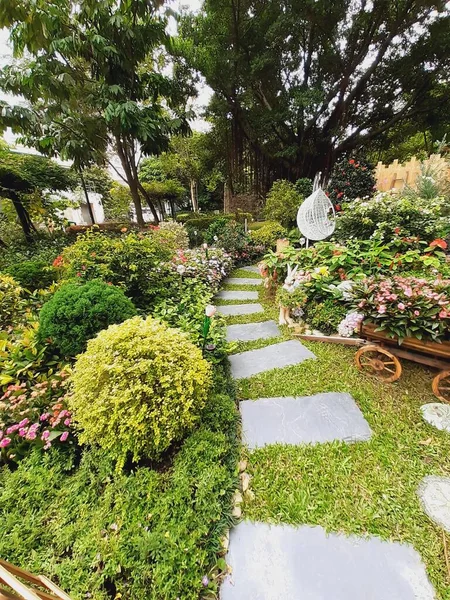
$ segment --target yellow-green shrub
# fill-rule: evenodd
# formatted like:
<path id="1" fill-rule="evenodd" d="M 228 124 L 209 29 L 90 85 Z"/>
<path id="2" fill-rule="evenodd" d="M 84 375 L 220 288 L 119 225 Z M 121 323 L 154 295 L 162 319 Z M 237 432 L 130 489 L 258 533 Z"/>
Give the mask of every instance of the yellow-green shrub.
<path id="1" fill-rule="evenodd" d="M 143 458 L 157 459 L 173 442 L 178 441 L 194 426 L 205 403 L 211 383 L 210 365 L 203 359 L 201 351 L 191 343 L 186 335 L 150 317 L 144 320 L 138 316 L 117 325 L 113 325 L 88 342 L 87 351 L 79 357 L 74 368 L 73 379 L 74 394 L 69 404 L 80 432 L 80 443 L 97 443 L 116 459 L 120 469 L 129 454 L 134 461 Z"/>
<path id="2" fill-rule="evenodd" d="M 251 237 L 254 243 L 259 245 L 263 245 L 269 248 L 275 247 L 277 239 L 286 237 L 288 233 L 286 229 L 279 223 L 274 221 L 267 221 L 263 226 L 258 229 L 251 232 Z"/>
<path id="3" fill-rule="evenodd" d="M 16 318 L 20 311 L 22 301 L 21 298 L 22 289 L 12 276 L 0 274 L 0 328 L 15 324 L 14 323 Z"/>

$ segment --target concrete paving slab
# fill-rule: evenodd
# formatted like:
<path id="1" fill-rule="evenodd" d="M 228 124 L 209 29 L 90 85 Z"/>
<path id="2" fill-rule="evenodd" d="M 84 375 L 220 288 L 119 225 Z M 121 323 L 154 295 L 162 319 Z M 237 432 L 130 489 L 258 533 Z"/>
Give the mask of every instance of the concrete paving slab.
<path id="1" fill-rule="evenodd" d="M 326 533 L 322 527 L 301 526 L 297 528 L 285 525 L 271 525 L 244 521 L 231 531 L 229 549 L 226 559 L 232 570 L 221 586 L 220 600 L 432 600 L 436 597 L 419 554 L 410 545 L 384 541 L 376 537 L 363 538 Z"/>
<path id="2" fill-rule="evenodd" d="M 430 403 L 421 406 L 422 415 L 425 421 L 434 426 L 438 429 L 444 431 L 450 432 L 450 405 L 442 403 Z"/>
<path id="3" fill-rule="evenodd" d="M 261 285 L 262 283 L 262 279 L 258 278 L 246 278 L 248 277 L 240 278 L 233 278 L 231 277 L 224 280 L 225 285 L 226 284 L 239 285 Z"/>
<path id="4" fill-rule="evenodd" d="M 261 339 L 267 339 L 281 335 L 281 333 L 275 321 L 265 321 L 265 322 L 234 325 L 227 326 L 227 332 L 226 337 L 227 341 L 251 341 Z"/>
<path id="5" fill-rule="evenodd" d="M 258 292 L 248 291 L 229 291 L 221 290 L 216 296 L 216 298 L 226 300 L 257 300 L 259 296 L 258 297 Z"/>
<path id="6" fill-rule="evenodd" d="M 298 340 L 291 340 L 271 345 L 260 349 L 248 351 L 230 356 L 231 369 L 233 377 L 236 379 L 246 378 L 270 370 L 298 364 L 309 358 L 316 358 L 314 354 L 304 346 Z"/>
<path id="7" fill-rule="evenodd" d="M 233 316 L 248 315 L 257 313 L 265 311 L 262 305 L 258 303 L 254 303 L 252 304 L 226 305 L 217 306 L 218 313 L 229 316 Z"/>
<path id="8" fill-rule="evenodd" d="M 277 443 L 298 445 L 303 444 L 314 444 L 340 440 L 350 443 L 370 439 L 372 432 L 367 422 L 350 394 L 330 392 L 306 397 L 283 397 L 241 401 L 240 408 L 242 419 L 243 442 L 251 449 Z"/>
<path id="9" fill-rule="evenodd" d="M 442 527 L 448 532 L 450 532 L 450 478 L 439 476 L 425 476 L 418 488 L 418 495 L 421 501 L 424 510 L 429 517 L 436 523 Z"/>
<path id="10" fill-rule="evenodd" d="M 259 275 L 260 275 L 260 271 L 258 267 L 256 266 L 245 266 L 240 269 L 253 273 L 257 273 Z"/>

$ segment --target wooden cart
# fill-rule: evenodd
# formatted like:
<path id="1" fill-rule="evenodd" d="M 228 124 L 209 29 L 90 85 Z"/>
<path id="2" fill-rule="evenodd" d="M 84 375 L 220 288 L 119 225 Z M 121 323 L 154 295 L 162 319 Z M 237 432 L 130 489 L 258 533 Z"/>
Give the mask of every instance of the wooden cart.
<path id="1" fill-rule="evenodd" d="M 433 367 L 441 370 L 432 381 L 432 390 L 436 397 L 445 402 L 450 402 L 450 340 L 441 343 L 419 340 L 415 338 L 405 338 L 400 346 L 396 338 L 390 338 L 382 331 L 376 331 L 377 325 L 369 323 L 361 325 L 361 337 L 365 340 L 363 346 L 356 352 L 355 361 L 359 370 L 368 372 L 386 382 L 394 382 L 401 376 L 402 368 L 399 358 L 402 358 Z"/>

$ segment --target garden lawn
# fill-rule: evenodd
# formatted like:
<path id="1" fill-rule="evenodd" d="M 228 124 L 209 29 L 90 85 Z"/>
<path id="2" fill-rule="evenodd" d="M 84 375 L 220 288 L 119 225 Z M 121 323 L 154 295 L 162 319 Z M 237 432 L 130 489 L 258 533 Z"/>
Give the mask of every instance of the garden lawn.
<path id="1" fill-rule="evenodd" d="M 260 397 L 303 396 L 330 391 L 351 393 L 373 431 L 371 441 L 351 444 L 340 442 L 301 446 L 286 446 L 276 445 L 256 450 L 248 454 L 248 466 L 254 498 L 244 504 L 244 519 L 276 523 L 320 525 L 328 531 L 371 536 L 411 543 L 421 555 L 440 599 L 450 599 L 450 582 L 444 554 L 443 532 L 423 512 L 416 494 L 417 486 L 426 474 L 450 476 L 450 434 L 441 432 L 427 424 L 421 417 L 420 406 L 436 400 L 431 391 L 431 381 L 435 372 L 403 360 L 402 378 L 394 384 L 383 384 L 358 372 L 353 362 L 355 349 L 342 346 L 301 341 L 316 354 L 318 360 L 306 361 L 299 365 L 258 375 L 238 382 L 238 399 L 256 399 Z M 275 307 L 264 298 L 266 292 L 261 287 L 260 296 L 266 313 L 227 319 L 227 323 L 262 321 L 278 316 Z M 232 353 L 269 345 L 279 339 L 229 345 Z M 287 328 L 283 328 L 283 338 L 290 337 Z"/>
<path id="2" fill-rule="evenodd" d="M 0 470 L 0 556 L 33 572 L 45 574 L 60 584 L 74 599 L 91 598 L 98 600 L 123 597 L 132 600 L 192 600 L 199 597 L 210 597 L 217 587 L 216 577 L 220 571 L 215 568 L 221 547 L 220 538 L 231 524 L 231 496 L 237 484 L 238 441 L 237 430 L 238 417 L 229 376 L 216 365 L 214 389 L 202 415 L 201 424 L 183 443 L 173 459 L 157 470 L 147 466 L 139 466 L 128 472 L 117 473 L 113 463 L 104 452 L 94 448 L 85 450 L 79 466 L 73 466 L 74 456 L 51 450 L 43 457 L 40 451 L 23 460 L 14 472 L 5 467 Z"/>

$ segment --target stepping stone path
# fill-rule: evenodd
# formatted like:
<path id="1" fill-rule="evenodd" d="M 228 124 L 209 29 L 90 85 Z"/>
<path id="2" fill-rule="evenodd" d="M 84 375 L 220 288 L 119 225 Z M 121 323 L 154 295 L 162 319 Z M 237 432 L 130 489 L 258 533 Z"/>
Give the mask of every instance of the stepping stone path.
<path id="1" fill-rule="evenodd" d="M 229 358 L 232 374 L 235 379 L 247 378 L 260 373 L 274 369 L 299 364 L 305 360 L 312 358 L 316 358 L 315 355 L 298 341 L 294 340 L 290 340 L 281 343 L 270 345 L 260 349 L 248 351 L 230 356 Z"/>
<path id="2" fill-rule="evenodd" d="M 450 405 L 441 403 L 430 403 L 422 406 L 421 409 L 422 415 L 425 421 L 434 426 L 439 430 L 450 432 Z"/>
<path id="3" fill-rule="evenodd" d="M 262 284 L 262 280 L 258 278 L 229 278 L 224 281 L 225 284 L 240 285 L 260 285 Z"/>
<path id="4" fill-rule="evenodd" d="M 227 327 L 227 341 L 251 341 L 261 339 L 266 339 L 280 336 L 281 333 L 275 321 L 268 321 L 260 323 L 252 323 L 241 325 L 232 325 Z"/>
<path id="5" fill-rule="evenodd" d="M 424 510 L 429 517 L 436 523 L 442 527 L 448 532 L 450 532 L 450 478 L 435 476 L 427 476 L 422 481 L 418 489 L 418 495 L 421 501 Z"/>
<path id="6" fill-rule="evenodd" d="M 329 392 L 301 398 L 288 397 L 282 398 L 266 398 L 255 400 L 248 400 L 240 402 L 240 408 L 242 419 L 243 442 L 251 449 L 277 443 L 286 444 L 314 444 L 340 440 L 347 442 L 364 441 L 370 439 L 372 431 L 352 397 L 348 394 Z"/>
<path id="7" fill-rule="evenodd" d="M 222 290 L 217 294 L 216 298 L 224 300 L 257 300 L 259 296 L 258 297 L 258 292 L 248 291 L 226 291 Z"/>
<path id="8" fill-rule="evenodd" d="M 242 270 L 243 270 L 254 273 L 260 274 L 259 268 L 256 266 L 247 266 L 242 268 Z"/>
<path id="9" fill-rule="evenodd" d="M 435 595 L 419 555 L 411 546 L 394 542 L 385 542 L 375 537 L 363 538 L 333 534 L 328 535 L 321 527 L 302 526 L 297 528 L 284 525 L 271 526 L 267 524 L 244 521 L 231 531 L 229 550 L 225 560 L 232 570 L 221 587 L 220 600 L 433 600 Z"/>
<path id="10" fill-rule="evenodd" d="M 221 587 L 220 600 L 359 600 L 366 598 L 373 600 L 434 600 L 435 593 L 418 554 L 410 545 L 383 541 L 376 537 L 361 537 L 326 534 L 322 527 L 275 525 L 242 521 L 231 532 L 226 561 L 231 568 Z M 328 392 L 307 397 L 265 398 L 240 402 L 244 443 L 252 450 L 270 444 L 315 444 L 339 440 L 346 443 L 367 441 L 373 433 L 350 394 Z M 316 359 L 315 355 L 296 339 L 272 344 L 260 349 L 229 356 L 233 377 L 238 380 L 275 369 L 299 364 L 308 359 Z M 425 479 L 418 493 L 431 517 L 450 531 L 450 479 L 431 477 Z M 275 321 L 227 326 L 227 339 L 246 341 L 271 338 L 280 335 Z M 263 313 L 263 306 L 256 304 L 218 306 L 218 312 L 226 316 Z M 258 300 L 258 292 L 238 291 L 221 291 L 216 298 L 226 300 Z M 248 285 L 250 278 L 229 278 L 227 283 Z M 246 271 L 258 273 L 257 267 L 245 267 Z M 423 406 L 424 419 L 431 414 Z M 434 421 L 439 410 L 433 408 Z M 246 480 L 248 486 L 248 473 L 242 473 Z M 307 483 L 314 487 L 314 480 Z"/>
<path id="11" fill-rule="evenodd" d="M 218 306 L 217 309 L 218 313 L 229 316 L 235 316 L 255 314 L 264 311 L 263 306 L 257 302 L 252 304 L 226 305 Z"/>

